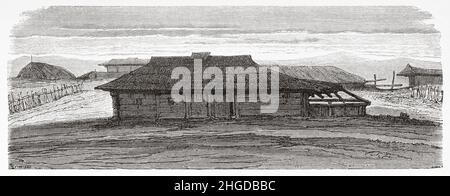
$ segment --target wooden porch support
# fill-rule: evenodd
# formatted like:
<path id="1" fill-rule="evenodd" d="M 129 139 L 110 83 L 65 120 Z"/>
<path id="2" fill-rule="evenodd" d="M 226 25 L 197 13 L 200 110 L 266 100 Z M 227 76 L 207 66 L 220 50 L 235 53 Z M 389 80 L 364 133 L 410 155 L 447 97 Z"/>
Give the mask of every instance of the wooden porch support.
<path id="1" fill-rule="evenodd" d="M 345 100 L 337 93 L 339 92 L 336 92 L 334 93 L 337 98 L 338 96 L 338 99 L 342 101 L 344 104 L 345 102 Z"/>
<path id="2" fill-rule="evenodd" d="M 155 92 L 154 96 L 155 102 L 155 120 L 158 120 L 159 118 L 159 94 L 158 96 Z"/>
<path id="3" fill-rule="evenodd" d="M 113 120 L 118 120 L 119 122 L 121 118 L 120 115 L 120 102 L 119 93 L 114 91 L 111 91 L 110 94 L 112 98 L 113 110 Z"/>
<path id="4" fill-rule="evenodd" d="M 189 119 L 189 113 L 188 115 L 189 111 L 189 106 L 187 106 L 191 103 L 184 102 L 184 110 L 185 108 L 184 113 L 184 119 L 187 119 L 185 120 Z"/>

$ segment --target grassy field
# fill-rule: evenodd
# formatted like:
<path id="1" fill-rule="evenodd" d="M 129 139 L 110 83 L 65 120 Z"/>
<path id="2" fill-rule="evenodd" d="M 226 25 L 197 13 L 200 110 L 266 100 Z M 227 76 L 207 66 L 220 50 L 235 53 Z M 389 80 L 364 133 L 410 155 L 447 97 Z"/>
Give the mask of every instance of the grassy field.
<path id="1" fill-rule="evenodd" d="M 209 120 L 186 121 L 178 120 L 164 120 L 157 122 L 125 122 L 118 124 L 109 120 L 112 114 L 111 99 L 108 92 L 92 90 L 100 81 L 85 83 L 88 89 L 81 93 L 65 97 L 57 101 L 9 116 L 9 150 L 10 168 L 15 169 L 40 168 L 55 168 L 66 169 L 73 168 L 90 169 L 94 168 L 107 169 L 123 168 L 132 169 L 176 168 L 205 169 L 217 168 L 234 169 L 238 168 L 303 169 L 354 168 L 431 168 L 442 167 L 441 154 L 442 127 L 439 122 L 416 120 L 408 120 L 386 116 L 372 116 L 353 118 L 312 119 L 291 117 L 281 118 L 242 119 L 233 121 Z M 401 103 L 390 102 L 380 98 L 370 99 L 373 103 L 368 112 L 386 111 L 378 108 L 388 107 L 397 112 L 405 110 L 412 111 L 416 109 Z M 364 92 L 359 95 L 376 98 L 382 94 Z M 428 114 L 418 114 L 426 119 Z"/>

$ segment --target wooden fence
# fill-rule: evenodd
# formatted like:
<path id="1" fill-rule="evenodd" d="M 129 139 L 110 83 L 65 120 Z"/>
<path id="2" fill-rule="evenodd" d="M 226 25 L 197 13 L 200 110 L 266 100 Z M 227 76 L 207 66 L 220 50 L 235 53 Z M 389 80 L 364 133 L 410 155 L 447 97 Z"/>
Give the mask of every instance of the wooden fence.
<path id="1" fill-rule="evenodd" d="M 8 95 L 8 100 L 9 110 L 10 114 L 16 113 L 18 112 L 27 110 L 38 106 L 58 100 L 65 96 L 75 94 L 82 91 L 83 84 L 81 83 L 69 85 L 64 84 L 47 89 L 48 88 L 42 88 L 40 92 L 30 91 L 25 93 L 19 92 L 18 94 L 10 93 Z"/>
<path id="2" fill-rule="evenodd" d="M 443 100 L 443 91 L 441 86 L 431 85 L 426 85 L 422 86 L 419 86 L 411 88 L 410 87 L 411 97 L 414 98 L 418 98 L 431 101 L 438 102 L 442 102 Z"/>

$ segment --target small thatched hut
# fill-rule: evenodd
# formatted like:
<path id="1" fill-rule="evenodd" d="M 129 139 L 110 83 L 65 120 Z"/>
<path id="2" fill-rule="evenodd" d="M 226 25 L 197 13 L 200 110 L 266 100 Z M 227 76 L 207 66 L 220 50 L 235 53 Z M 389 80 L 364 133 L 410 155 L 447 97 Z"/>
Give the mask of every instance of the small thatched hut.
<path id="1" fill-rule="evenodd" d="M 77 79 L 82 80 L 95 80 L 108 79 L 117 78 L 124 74 L 122 73 L 104 72 L 95 71 L 91 71 L 89 72 L 84 74 L 78 77 L 77 78 Z"/>
<path id="2" fill-rule="evenodd" d="M 84 74 L 78 77 L 77 78 L 77 79 L 84 80 L 97 79 L 98 77 L 98 72 L 96 71 L 91 71 L 89 72 Z"/>
<path id="3" fill-rule="evenodd" d="M 114 118 L 119 119 L 150 119 L 154 120 L 164 118 L 236 118 L 243 116 L 261 115 L 260 107 L 263 103 L 259 101 L 255 103 L 247 102 L 231 102 L 209 103 L 205 102 L 177 103 L 173 101 L 170 94 L 173 86 L 178 80 L 171 79 L 171 71 L 177 67 L 185 67 L 193 73 L 194 67 L 194 62 L 202 62 L 203 68 L 212 67 L 218 67 L 225 73 L 226 68 L 232 66 L 239 66 L 244 68 L 260 66 L 253 61 L 250 55 L 232 56 L 214 56 L 207 53 L 194 53 L 190 56 L 158 57 L 152 57 L 149 64 L 124 75 L 119 78 L 95 88 L 110 92 L 113 100 Z M 366 106 L 371 103 L 345 90 L 341 85 L 328 82 L 299 79 L 280 73 L 279 78 L 279 103 L 278 112 L 269 115 L 284 116 L 360 116 L 365 115 Z M 205 80 L 203 85 L 209 81 Z"/>
<path id="4" fill-rule="evenodd" d="M 35 62 L 31 62 L 23 68 L 16 77 L 20 79 L 43 80 L 49 80 L 70 79 L 74 79 L 76 78 L 74 74 L 73 74 L 67 70 L 61 67 L 52 65 L 45 63 Z"/>
<path id="5" fill-rule="evenodd" d="M 430 84 L 435 85 L 440 85 L 443 83 L 443 79 L 442 70 L 440 69 L 429 69 L 414 67 L 409 64 L 407 64 L 407 66 L 399 73 L 396 75 L 401 76 L 408 77 L 409 81 L 409 86 L 413 87 L 414 86 L 426 85 Z"/>

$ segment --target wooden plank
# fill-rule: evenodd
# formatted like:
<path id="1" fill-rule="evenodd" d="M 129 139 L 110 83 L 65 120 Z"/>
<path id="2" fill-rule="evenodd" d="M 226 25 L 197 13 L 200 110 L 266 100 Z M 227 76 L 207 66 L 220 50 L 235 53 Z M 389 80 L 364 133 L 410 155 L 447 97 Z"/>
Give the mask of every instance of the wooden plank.
<path id="1" fill-rule="evenodd" d="M 341 99 L 309 99 L 310 102 L 364 102 L 364 101 L 353 99 L 342 99 L 342 96 Z"/>
<path id="2" fill-rule="evenodd" d="M 401 84 L 382 84 L 378 85 L 375 86 L 379 87 L 393 87 L 391 86 L 397 87 L 404 86 Z"/>
<path id="3" fill-rule="evenodd" d="M 376 81 L 374 80 L 367 80 L 365 81 L 366 83 L 380 81 L 385 81 L 388 79 L 377 79 Z"/>
<path id="4" fill-rule="evenodd" d="M 336 92 L 334 93 L 336 97 L 338 97 L 339 100 L 343 100 L 342 96 L 339 95 L 338 92 Z"/>
<path id="5" fill-rule="evenodd" d="M 371 102 L 353 93 L 345 89 L 343 89 L 343 93 L 344 92 L 353 97 L 366 103 L 370 105 Z"/>
<path id="6" fill-rule="evenodd" d="M 393 71 L 393 76 L 392 80 L 391 89 L 394 89 L 395 81 L 395 71 Z"/>

